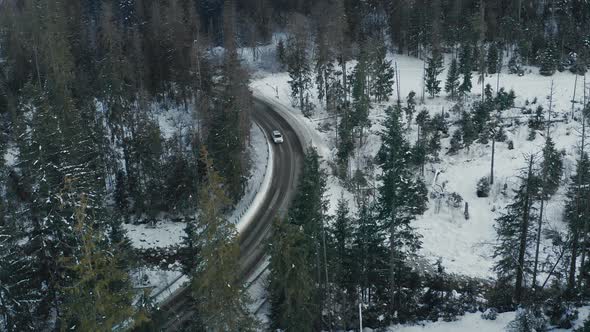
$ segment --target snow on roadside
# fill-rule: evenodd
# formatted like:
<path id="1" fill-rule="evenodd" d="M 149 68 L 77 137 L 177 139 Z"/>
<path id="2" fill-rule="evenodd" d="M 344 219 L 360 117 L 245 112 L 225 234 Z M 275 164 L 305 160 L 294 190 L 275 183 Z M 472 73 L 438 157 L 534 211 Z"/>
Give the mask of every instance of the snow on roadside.
<path id="1" fill-rule="evenodd" d="M 182 272 L 173 270 L 165 270 L 153 268 L 142 268 L 131 274 L 133 284 L 135 288 L 147 288 L 151 289 L 150 296 L 155 303 L 159 303 L 174 292 L 184 284 L 189 281 L 188 277 L 183 275 Z"/>
<path id="2" fill-rule="evenodd" d="M 250 153 L 251 169 L 247 184 L 246 183 L 245 193 L 237 204 L 230 217 L 230 220 L 235 223 L 239 232 L 251 220 L 252 212 L 258 209 L 257 205 L 261 204 L 265 192 L 268 191 L 268 187 L 272 173 L 272 160 L 270 143 L 262 129 L 257 124 L 253 124 L 251 130 Z"/>
<path id="3" fill-rule="evenodd" d="M 133 247 L 138 249 L 159 248 L 163 248 L 171 246 L 180 245 L 185 234 L 184 230 L 186 226 L 186 222 L 177 222 L 167 219 L 159 220 L 154 225 L 150 224 L 125 224 L 123 225 L 132 243 Z M 244 195 L 237 205 L 229 219 L 238 222 L 248 209 L 259 191 L 261 183 L 265 176 L 266 168 L 269 152 L 266 139 L 261 129 L 257 126 L 253 124 L 251 132 L 250 154 L 252 161 L 252 168 Z"/>

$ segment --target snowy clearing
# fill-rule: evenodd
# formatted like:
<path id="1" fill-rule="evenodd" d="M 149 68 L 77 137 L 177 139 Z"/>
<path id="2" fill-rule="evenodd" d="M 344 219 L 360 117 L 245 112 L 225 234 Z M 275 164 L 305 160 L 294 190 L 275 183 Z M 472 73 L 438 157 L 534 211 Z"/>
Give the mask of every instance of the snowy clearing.
<path id="1" fill-rule="evenodd" d="M 470 220 L 465 220 L 462 210 L 446 206 L 444 202 L 437 203 L 431 198 L 428 211 L 413 223 L 423 237 L 423 247 L 420 253 L 433 262 L 441 257 L 448 272 L 483 278 L 491 278 L 493 261 L 490 254 L 495 238 L 494 222 L 512 198 L 512 191 L 518 184 L 517 173 L 525 166 L 524 155 L 528 153 L 539 153 L 544 143 L 543 133 L 539 133 L 534 141 L 527 141 L 528 131 L 525 119 L 519 127 L 513 120 L 505 120 L 513 125 L 506 128 L 508 139 L 514 141 L 514 149 L 509 151 L 507 143 L 497 143 L 496 148 L 495 183 L 489 198 L 477 198 L 475 191 L 477 181 L 482 177 L 489 175 L 491 144 L 484 145 L 476 143 L 468 150 L 461 150 L 457 155 L 447 155 L 445 151 L 450 139 L 443 137 L 440 161 L 427 164 L 424 179 L 431 191 L 438 190 L 444 185 L 444 191 L 448 193 L 456 192 L 469 204 Z M 288 73 L 266 72 L 257 67 L 251 87 L 257 95 L 262 95 L 286 112 L 304 128 L 305 134 L 326 162 L 335 160 L 336 147 L 333 117 L 329 116 L 315 96 L 316 108 L 311 118 L 304 117 L 300 111 L 292 106 Z M 499 86 L 516 92 L 516 106 L 521 107 L 537 98 L 537 104 L 548 110 L 548 96 L 552 80 L 554 85 L 553 118 L 562 121 L 565 115 L 571 113 L 571 102 L 574 91 L 575 76 L 569 72 L 557 73 L 550 78 L 534 73 L 529 73 L 524 76 L 508 75 L 504 69 L 499 81 Z M 564 173 L 560 190 L 547 204 L 547 227 L 563 229 L 562 217 L 564 193 L 568 177 L 573 171 L 580 123 L 570 120 L 553 124 L 551 134 L 558 150 L 565 150 Z M 385 108 L 394 103 L 395 95 L 389 102 L 373 106 L 370 116 L 372 123 L 365 145 L 357 148 L 349 166 L 352 170 L 361 168 L 376 155 L 380 145 L 379 130 Z M 389 58 L 396 62 L 400 72 L 402 104 L 410 91 L 415 91 L 419 100 L 422 90 L 423 61 L 416 58 L 398 55 Z M 336 177 L 330 176 L 328 181 L 329 213 L 333 213 L 338 199 L 342 196 L 352 202 L 352 193 L 345 189 Z M 418 104 L 418 110 L 426 108 L 431 115 L 444 111 L 448 112 L 455 103 L 448 100 L 444 94 L 433 99 L 426 97 L 424 104 Z M 482 92 L 476 76 L 472 93 L 474 99 Z M 415 141 L 417 128 L 414 123 L 407 135 L 411 142 Z M 517 108 L 503 113 L 508 116 L 522 116 Z M 497 76 L 487 76 L 486 81 L 496 88 Z M 576 91 L 577 100 L 583 92 L 579 76 Z M 332 125 L 332 131 L 319 130 L 326 124 Z M 458 114 L 451 114 L 449 121 L 457 120 Z M 507 185 L 506 195 L 502 195 L 503 184 Z M 446 70 L 439 77 L 442 81 L 446 76 Z"/>

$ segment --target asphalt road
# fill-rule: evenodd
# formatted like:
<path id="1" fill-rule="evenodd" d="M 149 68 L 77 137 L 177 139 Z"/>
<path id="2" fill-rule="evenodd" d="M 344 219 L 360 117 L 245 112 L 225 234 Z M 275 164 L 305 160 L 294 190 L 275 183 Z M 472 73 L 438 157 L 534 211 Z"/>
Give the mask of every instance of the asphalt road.
<path id="1" fill-rule="evenodd" d="M 266 239 L 268 238 L 273 220 L 278 217 L 284 216 L 293 197 L 303 162 L 303 146 L 291 125 L 279 114 L 263 101 L 255 100 L 255 105 L 252 117 L 254 122 L 258 123 L 270 139 L 273 130 L 278 130 L 284 135 L 284 144 L 275 144 L 271 141 L 273 152 L 273 176 L 268 194 L 258 210 L 251 224 L 239 236 L 241 254 L 240 258 L 242 279 L 244 283 L 264 260 Z M 178 331 L 182 329 L 182 325 L 193 317 L 195 310 L 190 304 L 190 289 L 186 288 L 179 291 L 160 306 L 160 311 L 163 317 L 160 331 Z"/>

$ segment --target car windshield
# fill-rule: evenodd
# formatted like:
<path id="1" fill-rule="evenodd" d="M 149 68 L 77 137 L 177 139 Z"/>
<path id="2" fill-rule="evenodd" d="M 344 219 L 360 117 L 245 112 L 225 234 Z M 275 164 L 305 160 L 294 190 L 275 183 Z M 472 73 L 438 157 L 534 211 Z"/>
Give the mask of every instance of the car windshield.
<path id="1" fill-rule="evenodd" d="M 281 134 L 277 132 L 275 132 L 274 135 L 276 137 L 281 137 Z"/>

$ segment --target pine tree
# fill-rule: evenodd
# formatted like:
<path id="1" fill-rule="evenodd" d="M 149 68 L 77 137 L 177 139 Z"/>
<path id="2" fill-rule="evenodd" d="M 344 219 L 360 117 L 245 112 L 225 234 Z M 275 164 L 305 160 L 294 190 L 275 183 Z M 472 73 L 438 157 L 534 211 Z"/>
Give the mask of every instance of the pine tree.
<path id="1" fill-rule="evenodd" d="M 405 266 L 408 256 L 420 247 L 420 238 L 411 225 L 411 221 L 418 215 L 425 211 L 427 199 L 427 193 L 426 188 L 422 181 L 414 179 L 413 173 L 410 168 L 408 159 L 410 147 L 404 137 L 398 113 L 391 108 L 386 111 L 387 116 L 384 124 L 384 129 L 381 133 L 382 144 L 377 157 L 383 172 L 381 177 L 382 185 L 379 189 L 378 208 L 378 219 L 380 223 L 387 231 L 389 239 L 389 260 L 387 265 L 389 269 L 388 277 L 389 283 L 388 295 L 386 299 L 391 313 L 396 311 L 405 312 L 410 304 L 410 299 L 404 298 L 402 287 L 407 270 Z"/>
<path id="2" fill-rule="evenodd" d="M 460 84 L 459 80 L 460 76 L 457 60 L 453 59 L 451 63 L 450 67 L 448 71 L 447 78 L 445 86 L 445 90 L 450 96 L 454 100 Z"/>
<path id="3" fill-rule="evenodd" d="M 199 223 L 204 226 L 195 236 L 194 242 L 199 247 L 198 255 L 195 259 L 200 262 L 193 271 L 191 284 L 193 297 L 200 318 L 207 330 L 214 331 L 253 331 L 255 327 L 255 320 L 249 315 L 246 305 L 248 301 L 248 297 L 240 281 L 239 246 L 235 225 L 225 218 L 224 213 L 230 202 L 224 190 L 221 177 L 214 169 L 206 150 L 201 148 L 201 159 L 206 168 L 206 176 L 199 193 Z"/>
<path id="4" fill-rule="evenodd" d="M 424 77 L 426 90 L 430 94 L 431 98 L 433 98 L 440 93 L 441 89 L 440 85 L 441 81 L 437 78 L 443 71 L 443 58 L 439 51 L 434 50 L 432 54 L 427 60 L 427 65 L 425 79 Z"/>

